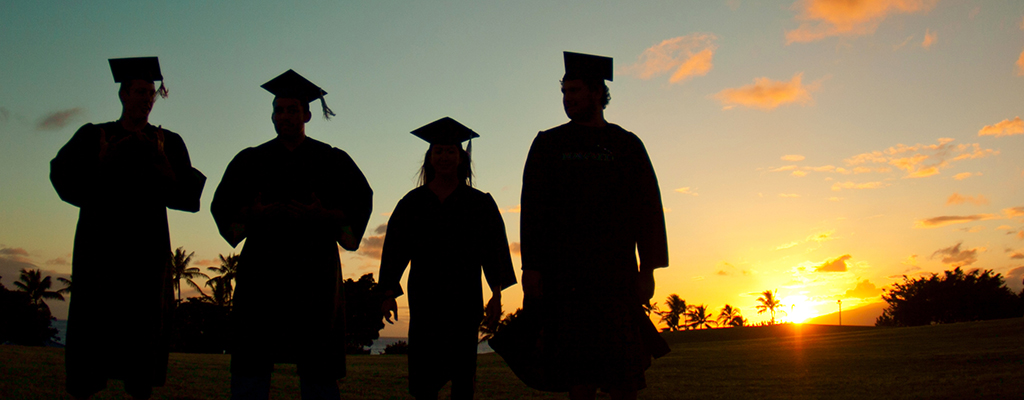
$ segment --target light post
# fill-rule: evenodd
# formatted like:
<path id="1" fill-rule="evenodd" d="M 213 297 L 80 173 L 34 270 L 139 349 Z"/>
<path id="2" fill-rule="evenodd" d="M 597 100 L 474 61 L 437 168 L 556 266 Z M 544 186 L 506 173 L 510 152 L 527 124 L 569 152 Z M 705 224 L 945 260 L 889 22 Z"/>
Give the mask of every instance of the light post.
<path id="1" fill-rule="evenodd" d="M 841 320 L 841 314 L 842 310 L 841 305 L 842 302 L 841 299 L 836 301 L 839 306 L 839 326 L 841 326 L 842 325 Z"/>

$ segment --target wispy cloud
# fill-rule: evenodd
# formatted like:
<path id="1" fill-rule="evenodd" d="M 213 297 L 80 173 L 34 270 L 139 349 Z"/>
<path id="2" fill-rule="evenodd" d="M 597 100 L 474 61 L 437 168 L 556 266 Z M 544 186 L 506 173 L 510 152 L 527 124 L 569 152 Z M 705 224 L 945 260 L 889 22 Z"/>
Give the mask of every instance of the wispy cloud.
<path id="1" fill-rule="evenodd" d="M 986 251 L 986 249 L 982 247 L 974 248 L 967 250 L 961 250 L 960 248 L 963 242 L 958 242 L 956 245 L 938 250 L 933 253 L 931 259 L 941 255 L 941 263 L 948 264 L 953 267 L 960 267 L 972 265 L 973 263 L 977 262 L 977 253 Z"/>
<path id="2" fill-rule="evenodd" d="M 846 261 L 852 258 L 852 255 L 846 254 L 839 257 L 832 259 L 826 261 L 819 265 L 814 268 L 815 272 L 844 272 L 848 270 Z"/>
<path id="3" fill-rule="evenodd" d="M 1018 116 L 1013 119 L 1014 120 L 1004 119 L 1004 120 L 992 125 L 986 125 L 978 132 L 978 136 L 993 136 L 998 137 L 1015 135 L 1020 134 L 1024 134 L 1024 121 Z"/>
<path id="4" fill-rule="evenodd" d="M 694 196 L 698 196 L 699 194 L 695 192 L 695 188 L 687 187 L 682 187 L 674 190 L 676 192 L 680 193 Z"/>
<path id="5" fill-rule="evenodd" d="M 1024 207 L 1014 207 L 1008 208 L 1002 210 L 1005 215 L 1009 218 L 1020 217 L 1024 216 Z"/>
<path id="6" fill-rule="evenodd" d="M 378 235 L 386 233 L 388 224 L 386 223 L 385 223 L 378 226 L 374 229 L 374 233 L 378 234 Z"/>
<path id="7" fill-rule="evenodd" d="M 1015 252 L 1008 257 L 1011 259 L 1024 259 L 1024 253 L 1019 252 Z"/>
<path id="8" fill-rule="evenodd" d="M 927 11 L 933 7 L 939 0 L 799 0 L 792 7 L 800 13 L 795 18 L 802 22 L 797 29 L 786 32 L 786 43 L 803 42 L 811 42 L 833 36 L 858 36 L 872 34 L 881 22 L 892 14 L 913 13 Z"/>
<path id="9" fill-rule="evenodd" d="M 722 103 L 725 109 L 730 109 L 738 105 L 753 108 L 765 110 L 772 110 L 782 105 L 794 103 L 805 105 L 814 101 L 809 93 L 820 89 L 821 79 L 806 86 L 802 82 L 802 73 L 797 73 L 788 81 L 775 81 L 766 77 L 755 78 L 753 84 L 735 88 L 727 88 L 712 96 Z"/>
<path id="10" fill-rule="evenodd" d="M 78 107 L 70 109 L 57 111 L 49 114 L 42 118 L 36 125 L 36 130 L 57 130 L 66 126 L 83 113 L 83 109 Z"/>
<path id="11" fill-rule="evenodd" d="M 515 256 L 521 256 L 521 243 L 519 242 L 510 242 L 509 245 L 509 249 L 511 254 Z"/>
<path id="12" fill-rule="evenodd" d="M 961 195 L 957 193 L 953 193 L 947 200 L 946 205 L 956 205 L 968 203 L 979 205 L 989 204 L 989 200 L 982 195 L 978 195 L 977 197 L 965 196 Z"/>
<path id="13" fill-rule="evenodd" d="M 982 220 L 988 220 L 998 218 L 998 216 L 993 214 L 976 214 L 978 215 L 958 216 L 941 216 L 915 221 L 915 228 L 935 228 L 954 224 L 972 222 Z"/>
<path id="14" fill-rule="evenodd" d="M 933 45 L 934 45 L 937 40 L 937 32 L 932 32 L 926 28 L 926 32 L 924 38 L 921 44 L 922 48 L 929 49 Z"/>
<path id="15" fill-rule="evenodd" d="M 382 256 L 382 246 L 385 238 L 384 234 L 379 236 L 371 236 L 363 238 L 362 242 L 356 254 L 363 256 L 380 260 Z"/>
<path id="16" fill-rule="evenodd" d="M 868 163 L 885 163 L 907 172 L 904 178 L 923 178 L 939 174 L 940 170 L 948 168 L 958 161 L 987 157 L 993 155 L 999 154 L 998 150 L 982 148 L 978 143 L 953 144 L 954 139 L 948 138 L 939 138 L 937 144 L 917 144 L 912 146 L 898 144 L 883 151 L 875 151 L 858 154 L 843 161 L 849 166 L 856 166 Z"/>
<path id="17" fill-rule="evenodd" d="M 502 213 L 507 213 L 505 212 L 512 213 L 520 213 L 521 211 L 521 205 L 516 205 L 516 206 L 506 209 L 500 209 L 499 211 Z"/>
<path id="18" fill-rule="evenodd" d="M 717 47 L 713 42 L 717 39 L 713 34 L 703 33 L 696 33 L 689 35 L 667 39 L 658 44 L 647 49 L 639 56 L 635 64 L 623 68 L 622 72 L 645 80 L 671 72 L 669 83 L 681 83 L 695 76 L 704 76 L 713 68 L 712 58 Z"/>
<path id="19" fill-rule="evenodd" d="M 899 44 L 895 45 L 893 45 L 893 51 L 899 50 L 900 49 L 904 47 L 912 40 L 914 36 L 912 35 L 907 37 L 904 41 Z"/>
<path id="20" fill-rule="evenodd" d="M 983 174 L 979 172 L 980 173 L 963 172 L 965 173 L 959 173 L 953 176 L 953 179 L 958 180 L 963 180 L 969 178 L 973 176 L 982 176 Z"/>

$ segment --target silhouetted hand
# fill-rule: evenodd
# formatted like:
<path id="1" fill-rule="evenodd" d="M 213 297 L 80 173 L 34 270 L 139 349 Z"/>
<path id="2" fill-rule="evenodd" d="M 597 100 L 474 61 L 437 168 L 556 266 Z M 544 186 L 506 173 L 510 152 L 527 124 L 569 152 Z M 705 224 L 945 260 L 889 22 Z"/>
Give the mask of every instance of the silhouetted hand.
<path id="1" fill-rule="evenodd" d="M 642 303 L 647 303 L 653 297 L 655 289 L 655 282 L 653 272 L 653 270 L 641 270 L 637 278 L 637 296 Z"/>
<path id="2" fill-rule="evenodd" d="M 486 319 L 484 322 L 487 327 L 493 332 L 493 331 L 500 321 L 502 314 L 502 310 L 500 289 L 492 292 L 495 293 L 487 303 L 485 313 Z"/>
<path id="3" fill-rule="evenodd" d="M 132 136 L 127 136 L 114 142 L 110 142 L 107 137 L 105 130 L 100 127 L 100 137 L 98 158 L 102 162 L 107 161 L 112 156 L 116 155 L 118 152 L 118 147 Z"/>
<path id="4" fill-rule="evenodd" d="M 398 309 L 396 300 L 392 296 L 391 291 L 385 292 L 385 298 L 381 306 L 381 311 L 384 319 L 390 324 L 395 324 L 391 319 L 392 312 L 396 322 L 398 319 Z"/>

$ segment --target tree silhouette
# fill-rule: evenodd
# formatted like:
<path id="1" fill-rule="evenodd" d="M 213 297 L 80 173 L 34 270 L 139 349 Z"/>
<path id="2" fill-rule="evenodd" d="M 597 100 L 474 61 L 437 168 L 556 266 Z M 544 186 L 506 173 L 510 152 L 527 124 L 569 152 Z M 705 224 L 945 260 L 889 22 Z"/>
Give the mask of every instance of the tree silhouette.
<path id="1" fill-rule="evenodd" d="M 64 288 L 57 290 L 57 293 L 66 294 L 70 295 L 72 288 L 72 282 L 73 276 L 69 275 L 69 278 L 66 279 L 62 277 L 57 277 L 57 281 L 63 284 Z"/>
<path id="2" fill-rule="evenodd" d="M 8 342 L 21 345 L 43 346 L 57 334 L 57 330 L 51 326 L 52 317 L 48 309 L 41 307 L 34 303 L 27 291 L 10 291 L 0 283 L 0 343 Z"/>
<path id="3" fill-rule="evenodd" d="M 666 323 L 668 326 L 667 331 L 676 331 L 685 326 L 685 316 L 688 307 L 685 300 L 681 299 L 677 294 L 670 294 L 666 300 L 665 304 L 668 309 L 664 311 L 660 311 L 656 312 L 661 316 L 660 322 Z"/>
<path id="4" fill-rule="evenodd" d="M 712 318 L 712 314 L 708 313 L 708 306 L 702 304 L 698 306 L 691 306 L 686 314 L 687 318 L 689 322 L 688 326 L 695 329 L 699 329 L 710 328 L 712 324 L 716 324 Z"/>
<path id="5" fill-rule="evenodd" d="M 719 326 L 726 326 L 737 327 L 744 326 L 746 321 L 741 315 L 739 308 L 732 307 L 731 305 L 726 304 L 721 310 L 716 320 Z"/>
<path id="6" fill-rule="evenodd" d="M 212 296 L 208 296 L 201 292 L 205 300 L 224 306 L 230 306 L 233 298 L 233 281 L 237 274 L 239 257 L 233 253 L 226 257 L 221 254 L 219 257 L 221 264 L 217 267 L 207 267 L 209 271 L 216 272 L 221 275 L 210 278 L 204 285 L 208 287 L 212 290 Z"/>
<path id="7" fill-rule="evenodd" d="M 48 305 L 42 300 L 54 300 L 65 301 L 64 296 L 58 291 L 49 290 L 52 285 L 50 276 L 42 277 L 41 271 L 38 269 L 31 270 L 21 269 L 19 280 L 14 282 L 14 286 L 18 289 L 27 293 L 33 305 L 49 311 Z"/>
<path id="8" fill-rule="evenodd" d="M 776 324 L 775 315 L 776 317 L 776 311 L 784 312 L 783 310 L 779 310 L 784 306 L 776 297 L 776 292 L 769 290 L 765 290 L 757 300 L 759 304 L 756 307 L 758 314 L 762 314 L 766 312 L 769 312 L 771 316 L 770 325 Z"/>
<path id="9" fill-rule="evenodd" d="M 1002 276 L 990 270 L 974 270 L 966 273 L 958 267 L 941 275 L 934 273 L 930 276 L 912 280 L 903 275 L 903 283 L 895 284 L 883 294 L 883 298 L 889 305 L 877 319 L 876 326 L 914 326 L 938 323 L 949 323 L 1015 317 L 1020 317 L 1024 312 L 1024 299 L 1005 286 Z"/>
<path id="10" fill-rule="evenodd" d="M 197 267 L 188 267 L 195 253 L 191 252 L 186 255 L 184 247 L 177 247 L 171 256 L 172 281 L 177 294 L 177 298 L 180 303 L 181 297 L 180 281 L 184 279 L 189 286 L 201 292 L 200 287 L 195 283 L 194 279 L 201 277 L 209 279 L 209 276 L 205 274 Z"/>

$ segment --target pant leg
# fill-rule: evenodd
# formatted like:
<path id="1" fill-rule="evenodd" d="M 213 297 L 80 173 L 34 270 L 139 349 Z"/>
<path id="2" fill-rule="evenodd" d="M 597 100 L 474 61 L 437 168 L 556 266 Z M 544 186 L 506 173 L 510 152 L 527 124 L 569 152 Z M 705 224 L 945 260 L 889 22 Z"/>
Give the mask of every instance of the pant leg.
<path id="1" fill-rule="evenodd" d="M 302 400 L 340 400 L 340 391 L 337 380 L 305 378 L 300 376 L 300 391 Z"/>

